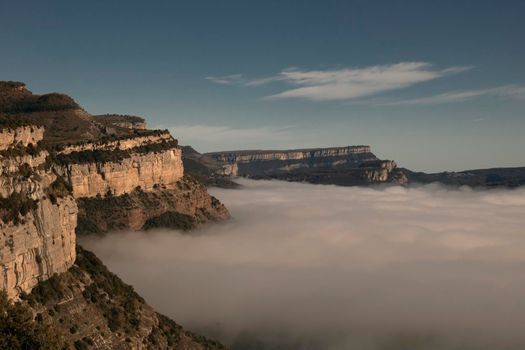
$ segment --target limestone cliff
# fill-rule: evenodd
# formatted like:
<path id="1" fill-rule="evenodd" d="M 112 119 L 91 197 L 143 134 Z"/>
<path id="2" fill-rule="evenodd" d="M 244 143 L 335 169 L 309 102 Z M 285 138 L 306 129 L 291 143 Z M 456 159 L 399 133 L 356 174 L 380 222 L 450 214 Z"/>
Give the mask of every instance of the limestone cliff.
<path id="1" fill-rule="evenodd" d="M 72 157 L 70 162 L 62 160 L 63 166 L 58 169 L 71 184 L 74 196 L 78 198 L 87 197 L 94 197 L 107 194 L 109 192 L 115 195 L 121 195 L 130 192 L 139 187 L 147 191 L 153 190 L 155 185 L 159 184 L 174 185 L 183 175 L 183 168 L 180 148 L 170 148 L 157 152 L 134 152 L 133 148 L 128 156 L 112 161 L 99 161 L 95 158 L 91 161 L 83 161 L 79 159 L 75 162 Z"/>
<path id="2" fill-rule="evenodd" d="M 44 128 L 34 125 L 26 125 L 12 128 L 8 128 L 4 129 L 0 133 L 0 150 L 5 150 L 12 147 L 19 145 L 26 147 L 30 144 L 36 145 L 39 141 L 43 140 Z"/>
<path id="3" fill-rule="evenodd" d="M 118 230 L 146 230 L 161 227 L 184 230 L 188 230 L 202 225 L 210 221 L 217 221 L 230 218 L 228 211 L 220 201 L 209 195 L 206 189 L 201 183 L 187 175 L 175 184 L 174 189 L 159 185 L 152 191 L 146 191 L 138 189 L 120 196 L 106 196 L 102 198 L 82 198 L 78 199 L 79 207 L 79 221 L 76 233 L 83 234 L 102 233 Z"/>
<path id="4" fill-rule="evenodd" d="M 272 161 L 303 160 L 313 158 L 340 157 L 350 157 L 364 154 L 370 156 L 371 153 L 370 146 L 353 146 L 339 147 L 323 148 L 303 149 L 279 151 L 265 150 L 251 150 L 243 151 L 221 152 L 208 153 L 206 154 L 219 161 L 230 163 L 247 163 L 259 161 Z"/>
<path id="5" fill-rule="evenodd" d="M 1 276 L 0 291 L 15 300 L 21 298 L 26 301 L 37 322 L 46 322 L 68 349 L 94 346 L 99 349 L 220 349 L 221 345 L 183 330 L 179 325 L 157 313 L 128 286 L 111 273 L 91 254 L 76 246 L 76 228 L 88 235 L 116 229 L 148 229 L 158 227 L 189 229 L 209 221 L 229 218 L 229 213 L 219 201 L 209 195 L 205 187 L 184 173 L 181 149 L 168 131 L 145 130 L 145 121 L 139 117 L 95 118 L 78 106 L 70 97 L 59 94 L 34 95 L 20 82 L 0 82 L 0 260 Z"/>
<path id="6" fill-rule="evenodd" d="M 156 227 L 166 227 L 186 229 L 197 227 L 208 221 L 220 220 L 229 218 L 228 211 L 220 202 L 209 195 L 205 187 L 185 174 L 182 159 L 182 151 L 170 134 L 165 131 L 154 135 L 130 137 L 117 141 L 86 143 L 59 148 L 55 157 L 56 171 L 67 180 L 80 207 L 78 232 L 84 234 L 106 232 L 118 229 L 128 229 L 137 230 Z M 82 147 L 82 151 L 72 151 L 72 147 Z"/>
<path id="7" fill-rule="evenodd" d="M 2 283 L 0 287 L 7 292 L 9 297 L 17 298 L 21 292 L 29 292 L 38 282 L 46 279 L 56 273 L 65 272 L 75 261 L 75 229 L 77 221 L 77 205 L 73 198 L 63 186 L 60 179 L 46 163 L 48 152 L 41 150 L 34 154 L 35 148 L 31 147 L 32 153 L 27 153 L 29 145 L 37 144 L 43 137 L 43 130 L 33 125 L 14 129 L 3 129 L 0 133 L 3 149 L 0 155 L 0 211 L 2 215 L 0 223 L 0 266 L 2 270 Z"/>
<path id="8" fill-rule="evenodd" d="M 370 146 L 355 146 L 275 151 L 269 150 L 239 151 L 208 153 L 204 155 L 211 158 L 221 165 L 216 167 L 218 173 L 228 176 L 245 176 L 253 178 L 272 178 L 293 181 L 302 181 L 316 183 L 331 183 L 341 185 L 362 185 L 389 182 L 405 184 L 407 179 L 399 171 L 394 161 L 378 159 L 371 151 Z"/>

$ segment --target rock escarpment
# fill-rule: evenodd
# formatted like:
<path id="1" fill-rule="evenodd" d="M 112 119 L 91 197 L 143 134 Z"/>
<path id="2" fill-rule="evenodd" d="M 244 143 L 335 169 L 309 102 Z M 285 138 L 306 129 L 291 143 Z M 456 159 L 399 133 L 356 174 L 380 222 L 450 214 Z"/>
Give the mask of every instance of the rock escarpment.
<path id="1" fill-rule="evenodd" d="M 93 117 L 77 105 L 70 97 L 59 94 L 33 95 L 21 82 L 0 82 L 0 257 L 1 277 L 0 292 L 5 293 L 12 299 L 23 299 L 37 322 L 49 325 L 65 348 L 130 349 L 220 349 L 221 345 L 183 330 L 179 325 L 157 313 L 128 286 L 107 270 L 96 257 L 76 246 L 76 229 L 85 234 L 101 233 L 116 229 L 148 229 L 158 227 L 189 229 L 209 221 L 230 218 L 227 209 L 216 199 L 210 196 L 204 186 L 185 174 L 181 149 L 168 131 L 146 130 L 144 120 L 135 118 Z"/>
<path id="2" fill-rule="evenodd" d="M 102 198 L 82 198 L 78 200 L 79 206 L 79 223 L 76 232 L 80 234 L 101 233 L 118 230 L 145 230 L 162 227 L 175 229 L 188 230 L 202 225 L 210 221 L 216 221 L 229 218 L 229 213 L 223 204 L 208 193 L 204 185 L 187 175 L 175 183 L 174 188 L 158 185 L 151 192 L 138 189 L 120 196 L 106 196 Z"/>
<path id="3" fill-rule="evenodd" d="M 167 146 L 157 152 L 150 152 L 142 150 L 138 147 L 129 149 L 129 152 L 116 159 L 103 159 L 103 153 L 94 151 L 73 152 L 64 157 L 58 156 L 59 162 L 64 165 L 58 169 L 72 186 L 74 195 L 78 198 L 87 197 L 94 197 L 107 194 L 109 192 L 115 195 L 121 195 L 130 192 L 139 187 L 147 191 L 153 190 L 154 186 L 159 184 L 174 185 L 183 175 L 183 168 L 181 154 L 181 150 L 174 145 L 173 146 L 166 142 Z M 121 149 L 117 151 L 108 151 L 108 156 L 114 156 Z"/>
<path id="4" fill-rule="evenodd" d="M 77 205 L 61 178 L 54 173 L 47 161 L 48 153 L 44 150 L 37 150 L 37 144 L 43 139 L 43 129 L 29 125 L 12 129 L 6 128 L 0 131 L 1 148 L 0 157 L 0 210 L 1 214 L 0 229 L 0 266 L 2 270 L 2 283 L 0 287 L 12 298 L 18 297 L 20 293 L 30 291 L 38 282 L 46 279 L 57 273 L 65 272 L 75 261 L 75 229 L 77 221 Z"/>
<path id="5" fill-rule="evenodd" d="M 243 176 L 254 178 L 272 178 L 293 181 L 302 181 L 314 183 L 331 183 L 341 185 L 364 185 L 374 183 L 384 183 L 388 182 L 405 184 L 406 179 L 399 170 L 395 161 L 378 159 L 371 151 L 370 146 L 354 146 L 308 149 L 304 149 L 280 151 L 266 151 L 262 150 L 207 153 L 205 156 L 210 157 L 222 165 L 216 170 L 224 175 Z"/>

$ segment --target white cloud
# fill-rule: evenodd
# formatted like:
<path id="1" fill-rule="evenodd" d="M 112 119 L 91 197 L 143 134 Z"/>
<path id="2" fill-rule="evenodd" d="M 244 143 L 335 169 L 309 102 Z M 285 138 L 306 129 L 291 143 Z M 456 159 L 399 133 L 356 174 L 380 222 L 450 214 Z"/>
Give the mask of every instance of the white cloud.
<path id="1" fill-rule="evenodd" d="M 274 76 L 256 79 L 248 80 L 234 78 L 233 80 L 226 77 L 215 78 L 210 80 L 221 83 L 229 82 L 238 83 L 249 86 L 257 86 L 277 82 L 285 83 L 292 86 L 292 88 L 267 97 L 269 99 L 294 98 L 303 98 L 315 101 L 340 100 L 346 100 L 375 95 L 387 91 L 409 87 L 415 84 L 440 78 L 446 75 L 460 73 L 473 67 L 451 67 L 439 70 L 434 68 L 431 64 L 423 62 L 402 62 L 394 64 L 372 66 L 361 68 L 348 68 L 329 70 L 313 70 L 309 71 L 292 68 L 285 70 Z"/>
<path id="2" fill-rule="evenodd" d="M 191 234 L 168 231 L 141 233 L 112 233 L 103 238 L 81 238 L 81 244 L 93 249 L 110 268 L 134 287 L 161 312 L 172 317 L 183 325 L 198 330 L 213 326 L 213 334 L 237 349 L 327 349 L 331 350 L 440 349 L 525 349 L 525 307 L 523 303 L 525 252 L 525 189 L 479 191 L 468 189 L 453 189 L 432 185 L 414 188 L 392 187 L 365 188 L 312 185 L 274 181 L 243 181 L 241 190 L 211 189 L 212 193 L 225 203 L 235 218 L 229 222 L 208 226 Z M 257 347 L 245 343 L 251 336 L 258 339 Z"/>
<path id="3" fill-rule="evenodd" d="M 205 79 L 213 82 L 217 84 L 228 85 L 236 84 L 241 83 L 245 80 L 242 74 L 233 74 L 231 75 L 223 76 L 219 77 L 211 76 L 206 77 Z"/>
<path id="4" fill-rule="evenodd" d="M 388 105 L 392 106 L 397 105 L 416 105 L 439 104 L 461 102 L 485 96 L 491 96 L 505 98 L 525 98 L 525 86 L 513 85 L 506 85 L 498 87 L 485 89 L 457 91 L 448 92 L 432 96 L 414 99 L 395 101 L 380 103 L 382 105 Z"/>

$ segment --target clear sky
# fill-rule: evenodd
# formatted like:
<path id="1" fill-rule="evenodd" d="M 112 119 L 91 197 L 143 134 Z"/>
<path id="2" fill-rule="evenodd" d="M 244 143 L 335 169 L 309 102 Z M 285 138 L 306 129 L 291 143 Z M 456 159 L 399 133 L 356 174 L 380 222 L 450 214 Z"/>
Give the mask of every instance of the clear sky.
<path id="1" fill-rule="evenodd" d="M 48 1 L 0 0 L 0 80 L 23 80 L 34 93 L 55 91 L 70 94 L 90 113 L 120 113 L 146 116 L 151 127 L 169 128 L 183 144 L 190 144 L 200 151 L 253 148 L 290 148 L 362 144 L 370 144 L 378 157 L 396 160 L 400 165 L 416 170 L 453 170 L 502 166 L 525 166 L 525 1 L 448 1 L 442 0 L 386 1 L 284 1 L 220 1 L 216 0 L 162 1 Z"/>

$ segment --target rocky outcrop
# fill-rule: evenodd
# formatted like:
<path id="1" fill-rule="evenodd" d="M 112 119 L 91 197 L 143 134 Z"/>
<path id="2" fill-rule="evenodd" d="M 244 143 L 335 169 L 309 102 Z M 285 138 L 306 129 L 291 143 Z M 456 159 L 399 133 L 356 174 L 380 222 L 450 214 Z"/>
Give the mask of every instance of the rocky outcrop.
<path id="1" fill-rule="evenodd" d="M 229 217 L 228 211 L 218 200 L 210 196 L 203 185 L 185 176 L 181 149 L 168 132 L 143 130 L 143 119 L 125 118 L 127 125 L 114 118 L 98 121 L 76 104 L 70 97 L 59 94 L 34 95 L 19 82 L 0 82 L 0 290 L 13 299 L 23 299 L 30 306 L 36 321 L 46 323 L 69 348 L 128 349 L 221 349 L 222 345 L 183 330 L 179 325 L 156 312 L 128 286 L 108 271 L 92 254 L 75 247 L 77 226 L 89 234 L 120 228 L 143 229 L 162 227 L 189 229 L 211 220 L 221 220 Z"/>
<path id="2" fill-rule="evenodd" d="M 0 249 L 0 263 L 2 270 L 2 289 L 6 291 L 9 297 L 16 298 L 23 292 L 30 292 L 38 282 L 48 279 L 54 274 L 67 271 L 72 265 L 75 260 L 75 245 L 76 239 L 75 232 L 77 216 L 77 205 L 72 197 L 56 199 L 54 204 L 48 199 L 40 200 L 35 208 L 17 223 L 5 223 L 1 224 Z"/>
<path id="3" fill-rule="evenodd" d="M 80 234 L 101 233 L 118 230 L 144 230 L 162 227 L 185 230 L 193 229 L 210 221 L 218 221 L 228 219 L 230 216 L 228 211 L 220 201 L 209 195 L 205 187 L 199 182 L 186 175 L 183 179 L 179 180 L 173 188 L 169 188 L 159 185 L 152 191 L 145 191 L 137 189 L 127 194 L 119 196 L 106 196 L 102 198 L 82 198 L 78 200 L 79 210 L 79 224 L 76 232 Z"/>
<path id="4" fill-rule="evenodd" d="M 56 273 L 65 272 L 75 261 L 75 229 L 77 221 L 77 206 L 75 200 L 62 185 L 59 178 L 46 163 L 48 152 L 41 150 L 36 154 L 24 153 L 23 145 L 36 144 L 42 140 L 43 132 L 41 128 L 28 126 L 14 133 L 10 130 L 0 132 L 0 139 L 11 140 L 11 144 L 4 143 L 5 148 L 0 155 L 0 210 L 1 214 L 0 229 L 0 266 L 2 270 L 2 282 L 0 286 L 12 298 L 16 298 L 23 292 L 29 292 L 38 282 L 46 279 Z"/>
<path id="5" fill-rule="evenodd" d="M 397 165 L 394 161 L 378 159 L 371 151 L 370 146 L 355 146 L 277 151 L 241 151 L 210 153 L 204 154 L 222 164 L 216 171 L 225 176 L 245 176 L 253 178 L 279 179 L 291 181 L 302 181 L 307 182 L 346 185 L 364 185 L 375 183 L 393 182 L 402 184 L 406 183 L 406 178 L 402 176 L 397 169 Z"/>
<path id="6" fill-rule="evenodd" d="M 124 158 L 113 161 L 98 161 L 88 162 L 66 163 L 58 169 L 68 180 L 73 189 L 73 193 L 76 198 L 103 196 L 109 192 L 115 195 L 120 195 L 131 192 L 138 187 L 147 191 L 153 190 L 154 186 L 159 184 L 174 185 L 183 175 L 183 167 L 180 148 L 171 148 L 157 153 L 131 153 L 129 157 Z"/>
<path id="7" fill-rule="evenodd" d="M 23 147 L 26 147 L 30 144 L 36 145 L 40 141 L 43 139 L 44 129 L 45 128 L 33 125 L 29 125 L 27 126 L 21 126 L 13 128 L 6 128 L 0 132 L 0 150 L 5 150 L 11 147 L 13 147 L 19 144 Z"/>

